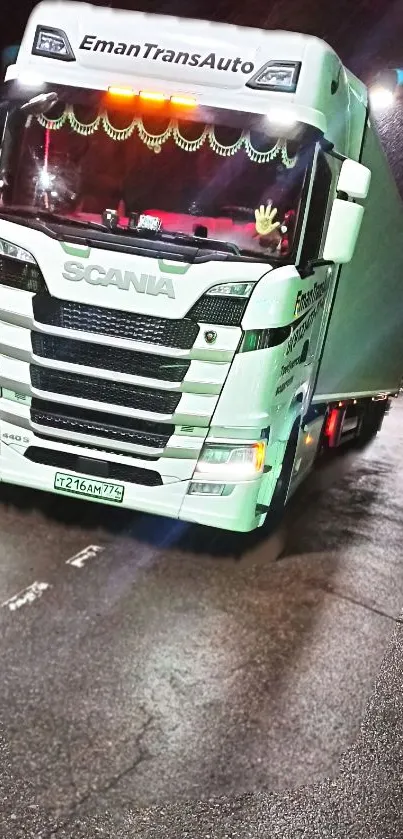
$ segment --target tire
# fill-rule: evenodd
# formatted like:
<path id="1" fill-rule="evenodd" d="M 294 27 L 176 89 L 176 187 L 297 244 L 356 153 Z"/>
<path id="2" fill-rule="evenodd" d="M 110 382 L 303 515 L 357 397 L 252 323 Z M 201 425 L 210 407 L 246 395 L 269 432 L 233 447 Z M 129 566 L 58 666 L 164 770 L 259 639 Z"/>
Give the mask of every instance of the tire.
<path id="1" fill-rule="evenodd" d="M 362 421 L 357 443 L 358 448 L 365 447 L 371 443 L 381 429 L 384 417 L 389 404 L 387 400 L 380 402 L 371 402 L 367 404 Z"/>

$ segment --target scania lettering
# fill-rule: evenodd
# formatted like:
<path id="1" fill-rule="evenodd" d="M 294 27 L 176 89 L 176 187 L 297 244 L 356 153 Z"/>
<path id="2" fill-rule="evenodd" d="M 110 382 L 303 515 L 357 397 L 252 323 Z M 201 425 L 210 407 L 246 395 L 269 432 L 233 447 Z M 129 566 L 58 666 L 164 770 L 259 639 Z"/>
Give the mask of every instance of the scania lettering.
<path id="1" fill-rule="evenodd" d="M 403 297 L 402 206 L 370 114 L 366 89 L 325 42 L 309 36 L 116 10 L 74 2 L 43 2 L 31 13 L 15 63 L 9 67 L 2 89 L 0 177 L 0 481 L 239 532 L 252 531 L 281 510 L 321 454 L 349 443 L 365 444 L 375 436 L 401 380 Z"/>
<path id="2" fill-rule="evenodd" d="M 156 296 L 160 294 L 164 294 L 172 298 L 176 297 L 175 296 L 171 278 L 158 278 L 152 275 L 142 274 L 137 278 L 133 271 L 122 271 L 118 269 L 110 268 L 107 270 L 101 266 L 97 265 L 90 265 L 86 266 L 81 263 L 73 261 L 69 261 L 64 264 L 62 275 L 65 279 L 72 281 L 79 281 L 83 280 L 91 285 L 104 285 L 102 286 L 114 285 L 123 290 L 127 290 L 132 286 L 136 292 Z"/>

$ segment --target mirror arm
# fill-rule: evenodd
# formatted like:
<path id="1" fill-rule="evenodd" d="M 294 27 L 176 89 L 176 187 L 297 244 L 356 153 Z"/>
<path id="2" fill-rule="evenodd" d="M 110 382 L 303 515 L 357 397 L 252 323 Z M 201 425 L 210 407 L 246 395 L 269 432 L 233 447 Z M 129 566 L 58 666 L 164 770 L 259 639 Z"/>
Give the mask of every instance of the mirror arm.
<path id="1" fill-rule="evenodd" d="M 299 266 L 298 270 L 302 279 L 312 276 L 317 268 L 328 266 L 332 266 L 335 264 L 330 260 L 318 259 L 314 259 L 308 261 L 305 266 Z"/>

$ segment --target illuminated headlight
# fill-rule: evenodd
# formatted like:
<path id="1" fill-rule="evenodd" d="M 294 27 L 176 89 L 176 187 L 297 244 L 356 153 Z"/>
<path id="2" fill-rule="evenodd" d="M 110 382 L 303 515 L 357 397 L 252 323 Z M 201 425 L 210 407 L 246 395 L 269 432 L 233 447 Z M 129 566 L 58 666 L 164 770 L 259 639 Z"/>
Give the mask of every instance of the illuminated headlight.
<path id="1" fill-rule="evenodd" d="M 248 81 L 246 86 L 256 89 L 263 89 L 276 91 L 293 93 L 296 89 L 301 66 L 301 62 L 275 61 L 270 61 L 259 70 L 252 79 Z"/>
<path id="2" fill-rule="evenodd" d="M 46 292 L 46 285 L 39 267 L 35 259 L 31 253 L 23 248 L 8 241 L 0 237 L 0 284 L 34 293 L 42 292 Z"/>
<path id="3" fill-rule="evenodd" d="M 263 471 L 265 459 L 266 445 L 265 441 L 259 441 L 251 444 L 243 444 L 235 447 L 230 445 L 207 443 L 203 448 L 195 470 L 195 475 L 201 475 L 218 476 L 222 479 L 241 480 L 255 477 Z"/>
<path id="4" fill-rule="evenodd" d="M 75 57 L 66 34 L 61 30 L 50 27 L 46 27 L 38 26 L 36 30 L 32 52 L 34 55 L 53 58 L 65 61 L 74 61 Z"/>
<path id="5" fill-rule="evenodd" d="M 230 296 L 244 298 L 248 298 L 250 295 L 254 287 L 254 283 L 248 282 L 241 283 L 226 283 L 215 286 L 206 291 L 206 296 Z"/>

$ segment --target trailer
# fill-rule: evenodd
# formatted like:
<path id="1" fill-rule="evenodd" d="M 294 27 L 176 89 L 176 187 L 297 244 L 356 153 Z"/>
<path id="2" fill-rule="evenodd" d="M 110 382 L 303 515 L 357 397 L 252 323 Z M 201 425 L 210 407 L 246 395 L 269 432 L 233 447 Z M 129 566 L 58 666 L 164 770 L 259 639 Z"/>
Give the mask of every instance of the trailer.
<path id="1" fill-rule="evenodd" d="M 373 439 L 401 382 L 403 356 L 402 205 L 373 124 L 365 86 L 346 69 L 330 46 L 315 37 L 97 7 L 77 2 L 43 2 L 31 13 L 15 64 L 8 68 L 0 105 L 3 123 L 0 163 L 0 481 L 235 531 L 249 531 L 263 525 L 268 513 L 280 510 L 323 451 Z"/>

